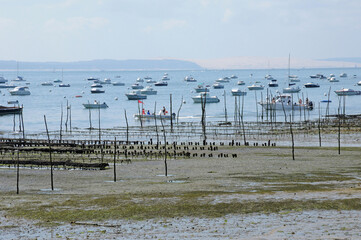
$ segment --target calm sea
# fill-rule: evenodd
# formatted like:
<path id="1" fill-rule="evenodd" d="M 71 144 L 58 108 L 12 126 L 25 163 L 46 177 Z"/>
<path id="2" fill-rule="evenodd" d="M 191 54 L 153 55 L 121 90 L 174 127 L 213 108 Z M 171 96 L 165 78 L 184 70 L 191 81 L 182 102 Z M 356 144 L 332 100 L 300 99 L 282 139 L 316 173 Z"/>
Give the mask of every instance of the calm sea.
<path id="1" fill-rule="evenodd" d="M 149 76 L 156 80 L 160 80 L 165 71 L 64 71 L 62 76 L 62 71 L 23 71 L 19 73 L 27 81 L 31 96 L 11 96 L 7 89 L 1 89 L 0 105 L 8 105 L 6 101 L 17 100 L 24 106 L 24 120 L 26 132 L 36 132 L 45 130 L 43 115 L 46 115 L 48 124 L 50 130 L 59 130 L 61 114 L 61 105 L 64 109 L 64 123 L 66 114 L 65 109 L 67 102 L 71 106 L 72 127 L 83 128 L 89 127 L 89 111 L 84 108 L 82 104 L 96 100 L 107 103 L 109 108 L 100 110 L 102 128 L 109 128 L 125 126 L 124 110 L 126 109 L 130 125 L 139 125 L 138 121 L 133 118 L 133 114 L 138 113 L 138 101 L 128 101 L 125 93 L 131 91 L 130 87 L 138 77 L 143 78 Z M 256 121 L 257 110 L 261 116 L 261 106 L 256 104 L 256 98 L 258 102 L 267 95 L 267 86 L 269 81 L 265 79 L 265 75 L 270 74 L 277 79 L 279 84 L 279 88 L 268 88 L 269 94 L 278 95 L 287 84 L 287 70 L 267 70 L 215 70 L 193 71 L 167 71 L 169 77 L 168 86 L 164 87 L 154 87 L 159 94 L 150 96 L 144 101 L 144 109 L 153 111 L 156 102 L 158 111 L 164 106 L 169 110 L 169 105 L 170 94 L 172 94 L 173 104 L 173 112 L 177 112 L 183 97 L 184 103 L 180 112 L 180 121 L 200 121 L 201 109 L 200 104 L 194 104 L 191 97 L 196 95 L 194 88 L 199 84 L 212 85 L 216 79 L 232 75 L 236 75 L 239 79 L 231 79 L 229 83 L 224 83 L 225 89 L 215 89 L 211 88 L 210 95 L 216 95 L 221 99 L 219 103 L 206 104 L 207 121 L 224 121 L 224 91 L 226 96 L 228 119 L 233 121 L 234 109 L 234 98 L 231 94 L 231 89 L 236 88 L 247 90 L 247 95 L 244 99 L 244 121 Z M 328 99 L 327 94 L 331 86 L 330 103 L 330 114 L 337 114 L 338 98 L 334 91 L 343 88 L 361 89 L 357 84 L 361 79 L 361 68 L 349 68 L 347 69 L 305 69 L 291 70 L 291 75 L 297 75 L 301 81 L 295 84 L 303 89 L 295 98 L 308 98 L 315 103 L 315 109 L 309 113 L 310 118 L 317 118 L 319 114 L 318 106 L 320 101 Z M 95 77 L 101 79 L 109 78 L 113 81 L 124 82 L 125 86 L 104 85 L 105 93 L 101 94 L 90 94 L 90 87 L 92 82 L 85 80 L 89 77 Z M 361 96 L 347 96 L 345 104 L 347 114 L 361 114 Z M 0 116 L 0 131 L 9 132 L 13 131 L 13 115 Z M 56 79 L 63 79 L 63 83 L 68 83 L 72 86 L 68 88 L 61 88 L 57 86 L 42 86 L 41 82 L 52 81 Z M 319 73 L 323 74 L 327 77 L 334 73 L 341 82 L 331 83 L 326 79 L 312 79 L 308 76 Z M 246 88 L 256 81 L 266 86 L 263 91 L 250 91 Z M 16 78 L 16 72 L 2 71 L 0 75 L 9 80 Z M 303 85 L 309 82 L 316 82 L 320 84 L 319 88 L 305 89 Z M 93 127 L 98 125 L 98 110 L 92 110 Z M 184 77 L 191 75 L 198 81 L 193 83 L 184 82 Z M 320 103 L 321 114 L 325 115 L 326 103 Z M 237 85 L 238 80 L 242 80 L 247 84 L 242 86 Z M 338 77 L 343 71 L 349 76 L 345 78 Z M 278 120 L 283 120 L 282 111 Z M 75 98 L 79 94 L 82 98 Z M 15 124 L 18 125 L 18 117 Z M 143 86 L 147 85 L 144 81 Z M 25 85 L 24 81 L 21 85 Z"/>

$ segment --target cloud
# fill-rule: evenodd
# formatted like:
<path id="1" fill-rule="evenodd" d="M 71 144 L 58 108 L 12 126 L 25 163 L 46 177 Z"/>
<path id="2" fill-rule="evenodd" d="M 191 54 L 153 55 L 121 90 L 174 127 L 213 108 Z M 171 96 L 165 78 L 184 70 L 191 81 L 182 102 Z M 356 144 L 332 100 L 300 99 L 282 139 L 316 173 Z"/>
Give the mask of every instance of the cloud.
<path id="1" fill-rule="evenodd" d="M 179 28 L 184 26 L 186 25 L 186 21 L 185 20 L 169 19 L 164 21 L 163 20 L 162 27 L 165 30 L 171 30 L 175 28 Z"/>
<path id="2" fill-rule="evenodd" d="M 46 29 L 50 30 L 63 31 L 75 31 L 85 29 L 98 29 L 108 24 L 109 20 L 105 18 L 97 17 L 90 18 L 80 17 L 71 17 L 73 18 L 68 18 L 63 21 L 55 20 L 57 19 L 52 19 L 48 20 L 45 24 Z"/>
<path id="3" fill-rule="evenodd" d="M 233 11 L 229 9 L 226 9 L 223 16 L 222 21 L 223 22 L 229 22 L 229 21 L 233 15 Z"/>

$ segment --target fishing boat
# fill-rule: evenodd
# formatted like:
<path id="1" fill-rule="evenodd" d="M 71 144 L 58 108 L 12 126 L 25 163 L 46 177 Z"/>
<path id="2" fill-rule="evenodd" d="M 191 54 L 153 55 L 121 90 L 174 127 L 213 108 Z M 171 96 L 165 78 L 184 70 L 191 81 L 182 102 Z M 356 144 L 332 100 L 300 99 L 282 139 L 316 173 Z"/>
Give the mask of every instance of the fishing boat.
<path id="1" fill-rule="evenodd" d="M 135 84 L 131 85 L 131 88 L 134 89 L 143 89 L 144 87 L 138 83 L 134 83 Z"/>
<path id="2" fill-rule="evenodd" d="M 307 88 L 317 88 L 321 86 L 317 83 L 309 82 L 311 83 L 307 83 L 303 85 Z"/>
<path id="3" fill-rule="evenodd" d="M 146 86 L 144 89 L 140 90 L 141 95 L 142 94 L 149 95 L 156 95 L 157 93 L 156 89 L 155 91 L 151 86 Z"/>
<path id="4" fill-rule="evenodd" d="M 266 99 L 266 101 L 260 102 L 258 103 L 266 110 L 283 110 L 287 111 L 294 110 L 294 111 L 301 110 L 312 110 L 313 108 L 313 102 L 306 99 L 306 103 L 302 103 L 302 99 L 301 101 L 300 99 L 298 103 L 292 101 L 292 96 L 288 94 L 283 94 L 270 99 Z"/>
<path id="5" fill-rule="evenodd" d="M 91 88 L 91 93 L 103 93 L 106 91 L 100 88 Z"/>
<path id="6" fill-rule="evenodd" d="M 352 89 L 344 88 L 343 88 L 340 90 L 333 91 L 339 96 L 346 96 L 357 95 L 361 95 L 361 91 L 357 91 Z"/>
<path id="7" fill-rule="evenodd" d="M 248 89 L 251 90 L 262 90 L 265 88 L 263 87 L 265 86 L 261 85 L 252 84 L 251 86 L 247 86 Z"/>
<path id="8" fill-rule="evenodd" d="M 159 81 L 155 83 L 154 86 L 168 86 L 168 83 L 164 81 Z"/>
<path id="9" fill-rule="evenodd" d="M 18 95 L 22 96 L 26 95 L 30 95 L 30 92 L 27 87 L 15 87 L 15 88 L 9 91 L 11 95 Z"/>
<path id="10" fill-rule="evenodd" d="M 136 114 L 132 115 L 135 116 L 133 117 L 139 120 L 154 120 L 155 118 L 158 119 L 166 120 L 170 120 L 171 118 L 174 119 L 176 118 L 176 114 L 174 113 L 172 113 L 172 115 L 157 114 L 151 113 L 153 114 Z"/>
<path id="11" fill-rule="evenodd" d="M 22 111 L 22 107 L 18 107 L 14 106 L 12 107 L 8 107 L 0 105 L 0 115 L 13 114 L 20 114 Z"/>
<path id="12" fill-rule="evenodd" d="M 246 96 L 247 94 L 247 92 L 245 91 L 240 90 L 242 89 L 233 89 L 231 90 L 232 96 Z"/>
<path id="13" fill-rule="evenodd" d="M 105 102 L 101 103 L 97 101 L 94 101 L 94 103 L 89 103 L 89 102 L 82 105 L 86 108 L 89 109 L 98 109 L 103 108 L 101 109 L 108 108 L 108 106 Z"/>
<path id="14" fill-rule="evenodd" d="M 216 103 L 220 102 L 219 98 L 216 96 L 210 96 L 209 93 L 203 92 L 198 95 L 193 97 L 192 98 L 195 104 L 196 103 Z"/>
<path id="15" fill-rule="evenodd" d="M 138 100 L 147 99 L 147 95 L 139 93 L 141 92 L 139 91 L 131 91 L 131 92 L 124 94 L 127 96 L 128 100 Z"/>

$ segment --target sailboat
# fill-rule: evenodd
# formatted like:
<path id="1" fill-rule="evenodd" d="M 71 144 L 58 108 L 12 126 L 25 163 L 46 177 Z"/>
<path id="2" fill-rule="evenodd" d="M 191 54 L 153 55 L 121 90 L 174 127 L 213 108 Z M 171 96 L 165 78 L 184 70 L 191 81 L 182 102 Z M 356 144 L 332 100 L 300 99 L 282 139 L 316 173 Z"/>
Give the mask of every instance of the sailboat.
<path id="1" fill-rule="evenodd" d="M 19 76 L 19 64 L 17 61 L 17 72 L 16 77 L 17 75 L 16 79 L 15 79 L 11 81 L 20 82 L 26 81 L 23 77 Z"/>
<path id="2" fill-rule="evenodd" d="M 289 53 L 288 66 L 288 77 L 287 75 L 288 83 L 288 87 L 284 88 L 283 89 L 283 93 L 296 93 L 301 91 L 301 90 L 298 86 L 296 87 L 291 85 L 290 83 L 291 79 L 290 70 L 290 55 Z M 294 76 L 291 77 L 294 78 Z"/>

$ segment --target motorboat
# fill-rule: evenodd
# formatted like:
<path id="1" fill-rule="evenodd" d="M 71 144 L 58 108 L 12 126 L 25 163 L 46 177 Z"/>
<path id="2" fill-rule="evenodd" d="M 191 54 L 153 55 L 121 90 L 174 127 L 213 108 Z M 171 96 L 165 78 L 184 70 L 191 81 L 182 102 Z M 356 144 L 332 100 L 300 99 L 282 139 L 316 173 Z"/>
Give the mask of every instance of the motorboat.
<path id="1" fill-rule="evenodd" d="M 14 106 L 10 107 L 0 105 L 0 115 L 13 114 L 19 114 L 21 113 L 23 108 L 18 106 Z"/>
<path id="2" fill-rule="evenodd" d="M 227 76 L 222 79 L 226 80 L 230 80 L 230 77 L 227 77 Z"/>
<path id="3" fill-rule="evenodd" d="M 56 79 L 52 82 L 57 83 L 61 83 L 63 81 L 59 79 Z"/>
<path id="4" fill-rule="evenodd" d="M 232 96 L 246 96 L 247 94 L 247 92 L 245 91 L 240 90 L 242 89 L 233 89 L 231 90 Z"/>
<path id="5" fill-rule="evenodd" d="M 245 82 L 241 80 L 237 82 L 237 85 L 245 85 Z"/>
<path id="6" fill-rule="evenodd" d="M 101 103 L 97 101 L 94 101 L 94 103 L 89 103 L 89 102 L 82 105 L 86 108 L 89 109 L 93 109 L 108 108 L 108 106 L 105 102 Z"/>
<path id="7" fill-rule="evenodd" d="M 150 78 L 151 79 L 146 80 L 146 83 L 154 83 L 158 82 L 154 80 Z"/>
<path id="8" fill-rule="evenodd" d="M 215 89 L 223 89 L 224 87 L 225 86 L 221 84 L 217 82 L 218 83 L 215 83 L 211 86 Z"/>
<path id="9" fill-rule="evenodd" d="M 328 78 L 328 80 L 329 80 L 334 77 L 335 77 L 335 74 L 330 74 Z"/>
<path id="10" fill-rule="evenodd" d="M 91 85 L 91 88 L 102 88 L 103 86 L 102 85 L 98 83 L 95 83 Z"/>
<path id="11" fill-rule="evenodd" d="M 144 87 L 138 83 L 134 83 L 135 84 L 131 85 L 131 88 L 134 89 L 143 89 Z"/>
<path id="12" fill-rule="evenodd" d="M 346 73 L 342 73 L 341 72 L 340 77 L 347 77 L 347 74 Z"/>
<path id="13" fill-rule="evenodd" d="M 264 86 L 262 85 L 258 85 L 254 84 L 250 86 L 248 86 L 246 87 L 250 90 L 263 90 L 264 88 Z"/>
<path id="14" fill-rule="evenodd" d="M 189 82 L 196 82 L 198 81 L 191 76 L 186 76 L 184 79 L 184 81 Z"/>
<path id="15" fill-rule="evenodd" d="M 15 79 L 11 81 L 20 82 L 26 81 L 23 77 L 19 76 L 17 76 L 16 79 Z"/>
<path id="16" fill-rule="evenodd" d="M 170 120 L 171 118 L 174 119 L 176 118 L 176 114 L 174 113 L 172 113 L 172 115 L 157 114 L 151 113 L 153 114 L 136 114 L 132 115 L 135 116 L 133 117 L 139 120 L 154 120 L 155 118 L 158 119 L 166 120 Z"/>
<path id="17" fill-rule="evenodd" d="M 145 80 L 151 80 L 152 78 L 148 76 L 144 77 Z"/>
<path id="18" fill-rule="evenodd" d="M 330 77 L 332 78 L 329 78 L 329 82 L 339 82 L 339 80 L 334 77 Z"/>
<path id="19" fill-rule="evenodd" d="M 361 82 L 360 80 L 357 84 L 357 85 L 361 86 Z"/>
<path id="20" fill-rule="evenodd" d="M 298 87 L 290 86 L 286 88 L 283 88 L 283 93 L 297 93 L 301 91 L 301 89 L 297 86 Z"/>
<path id="21" fill-rule="evenodd" d="M 287 111 L 291 110 L 295 111 L 300 110 L 312 110 L 313 108 L 313 102 L 306 99 L 306 103 L 302 103 L 302 102 L 301 98 L 298 102 L 293 102 L 293 99 L 291 95 L 287 94 L 283 94 L 270 99 L 266 99 L 266 101 L 262 101 L 258 103 L 266 110 L 283 110 Z"/>
<path id="22" fill-rule="evenodd" d="M 209 88 L 203 86 L 203 85 L 199 85 L 195 88 L 194 88 L 197 93 L 205 92 L 209 92 Z"/>
<path id="23" fill-rule="evenodd" d="M 21 96 L 26 95 L 30 95 L 30 92 L 27 87 L 23 87 L 19 86 L 20 87 L 15 87 L 15 88 L 9 91 L 11 95 L 19 95 Z"/>
<path id="24" fill-rule="evenodd" d="M 91 93 L 103 93 L 106 91 L 100 88 L 91 88 Z"/>
<path id="25" fill-rule="evenodd" d="M 195 104 L 196 103 L 216 103 L 220 102 L 219 98 L 216 96 L 210 96 L 209 93 L 205 92 L 203 92 L 198 95 L 193 97 L 192 98 Z"/>
<path id="26" fill-rule="evenodd" d="M 44 82 L 40 84 L 43 86 L 53 86 L 53 83 L 51 82 Z"/>
<path id="27" fill-rule="evenodd" d="M 333 91 L 339 96 L 344 96 L 357 95 L 361 95 L 361 91 L 356 91 L 352 89 L 343 88 L 340 90 Z"/>
<path id="28" fill-rule="evenodd" d="M 131 92 L 124 94 L 127 96 L 128 100 L 138 100 L 147 99 L 147 95 L 139 93 L 141 92 L 139 91 L 131 91 Z"/>
<path id="29" fill-rule="evenodd" d="M 19 104 L 19 101 L 17 100 L 10 100 L 6 102 L 9 104 Z"/>
<path id="30" fill-rule="evenodd" d="M 165 76 L 164 74 L 161 80 L 164 81 L 170 80 L 170 79 L 166 73 Z"/>
<path id="31" fill-rule="evenodd" d="M 303 85 L 307 88 L 317 88 L 321 86 L 317 83 L 309 82 L 311 83 L 307 83 Z"/>
<path id="32" fill-rule="evenodd" d="M 144 79 L 140 78 L 138 78 L 137 77 L 136 82 L 144 82 Z"/>
<path id="33" fill-rule="evenodd" d="M 13 88 L 17 87 L 18 86 L 11 84 L 0 84 L 0 88 L 10 88 L 8 89 Z"/>
<path id="34" fill-rule="evenodd" d="M 229 82 L 229 78 L 227 77 L 223 77 L 225 78 L 220 78 L 216 80 L 216 82 L 221 83 L 228 83 Z"/>
<path id="35" fill-rule="evenodd" d="M 155 91 L 151 86 L 146 86 L 144 89 L 140 90 L 141 95 L 142 94 L 149 95 L 156 95 L 157 93 L 156 89 Z"/>
<path id="36" fill-rule="evenodd" d="M 125 83 L 119 82 L 113 82 L 112 85 L 115 86 L 125 86 Z"/>
<path id="37" fill-rule="evenodd" d="M 59 84 L 59 87 L 70 87 L 70 84 L 66 84 L 62 83 L 63 84 Z"/>
<path id="38" fill-rule="evenodd" d="M 233 75 L 229 78 L 233 79 L 237 79 L 238 77 L 235 75 Z"/>
<path id="39" fill-rule="evenodd" d="M 265 77 L 266 80 L 272 80 L 275 79 L 271 76 L 273 75 L 267 74 Z"/>
<path id="40" fill-rule="evenodd" d="M 159 81 L 155 83 L 154 82 L 154 86 L 166 86 L 169 84 L 167 82 L 163 81 Z"/>
<path id="41" fill-rule="evenodd" d="M 8 82 L 8 80 L 1 76 L 0 77 L 0 84 L 2 84 Z"/>
<path id="42" fill-rule="evenodd" d="M 92 81 L 99 80 L 99 78 L 91 77 L 87 78 L 88 81 Z"/>
<path id="43" fill-rule="evenodd" d="M 278 87 L 278 83 L 276 79 L 272 79 L 268 84 L 269 87 Z"/>
<path id="44" fill-rule="evenodd" d="M 318 78 L 318 76 L 316 75 L 310 75 L 310 78 Z"/>
<path id="45" fill-rule="evenodd" d="M 102 81 L 98 79 L 96 80 L 94 80 L 94 83 L 105 84 L 111 84 L 111 79 L 110 78 L 106 78 Z"/>

